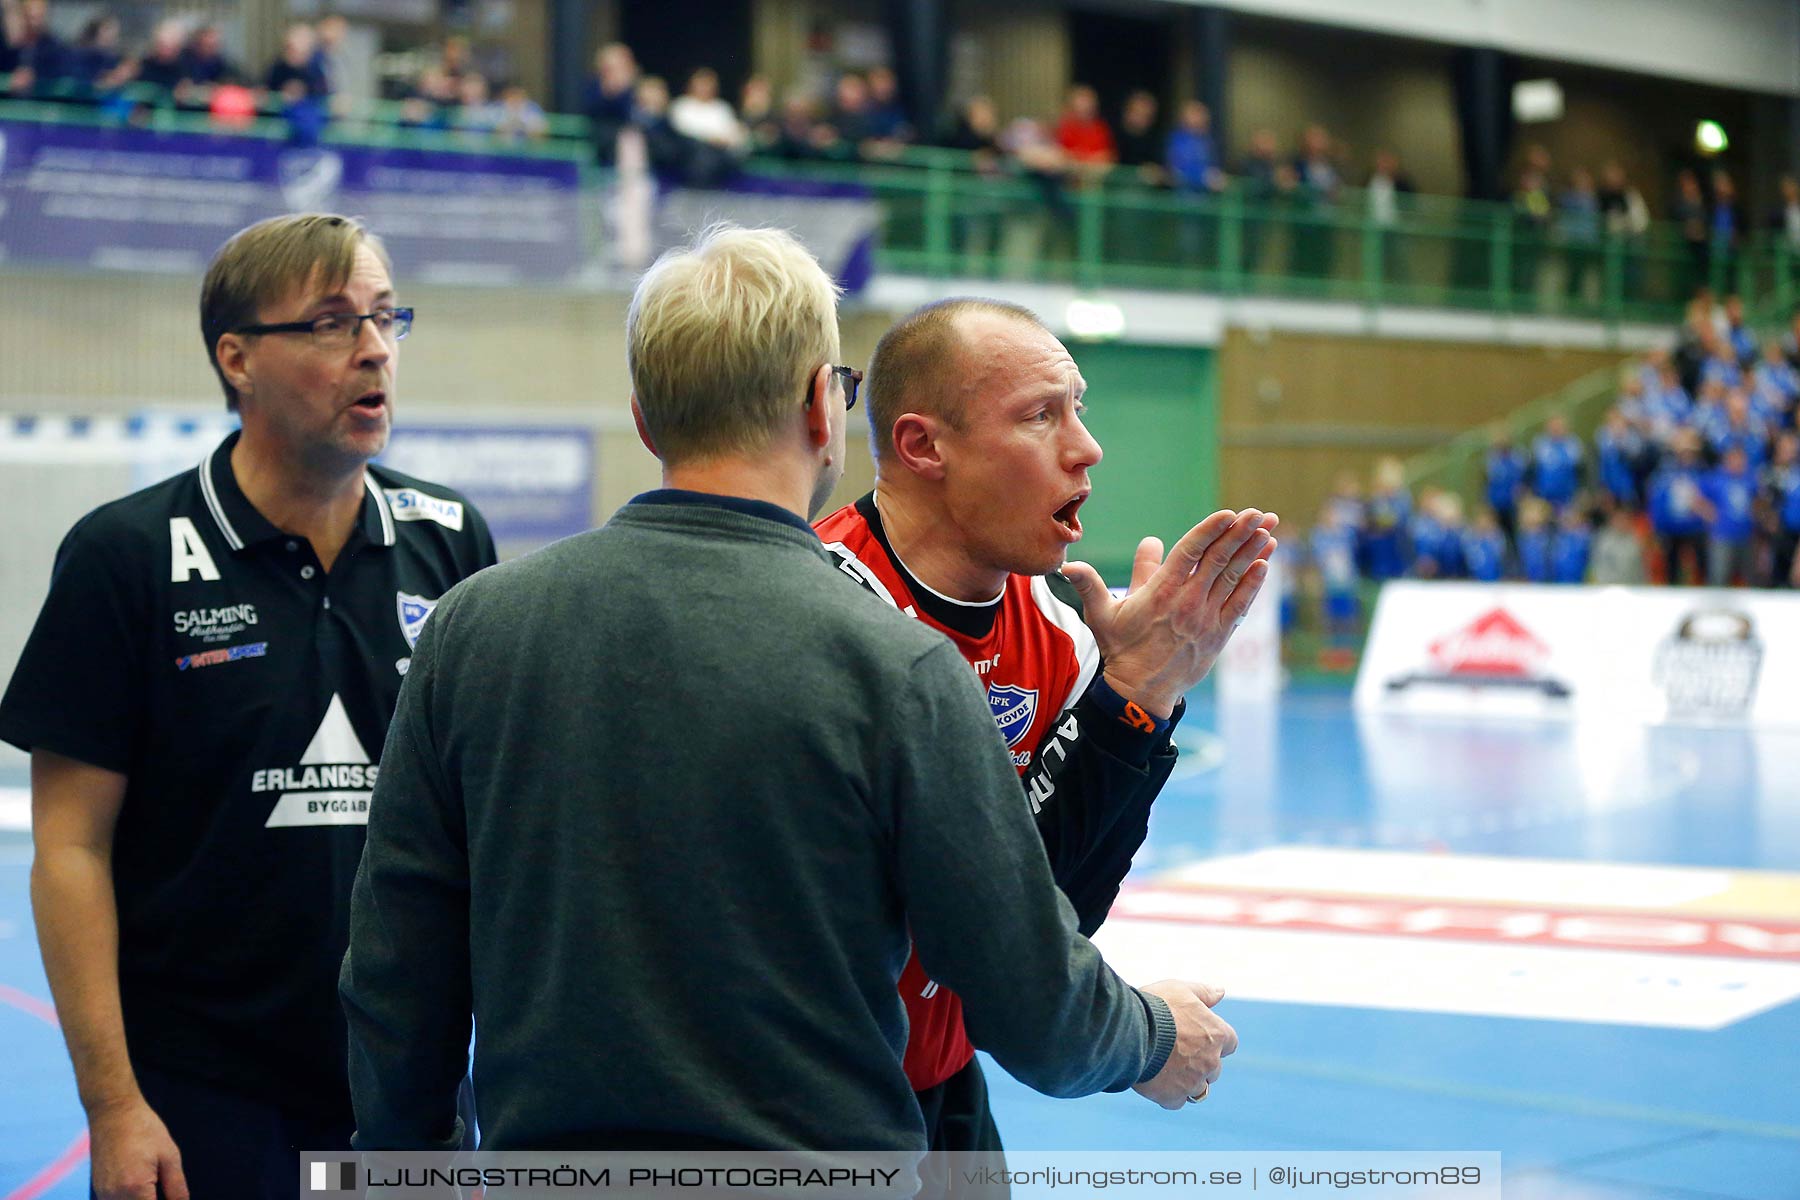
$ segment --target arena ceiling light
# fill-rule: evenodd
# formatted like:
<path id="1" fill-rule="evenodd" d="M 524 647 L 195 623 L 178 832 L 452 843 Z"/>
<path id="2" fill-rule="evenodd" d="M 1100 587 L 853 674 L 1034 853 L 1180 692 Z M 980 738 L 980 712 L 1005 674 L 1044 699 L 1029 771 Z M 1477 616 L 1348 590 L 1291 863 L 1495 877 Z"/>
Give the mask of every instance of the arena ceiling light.
<path id="1" fill-rule="evenodd" d="M 1523 80 L 1514 85 L 1512 95 L 1513 116 L 1520 123 L 1541 123 L 1560 119 L 1564 113 L 1564 95 L 1559 83 L 1552 79 Z"/>
<path id="2" fill-rule="evenodd" d="M 1122 310 L 1116 303 L 1104 300 L 1079 298 L 1070 301 L 1065 314 L 1066 325 L 1072 336 L 1086 340 L 1101 340 L 1115 338 L 1123 333 L 1126 324 Z"/>
<path id="3" fill-rule="evenodd" d="M 1728 137 L 1722 125 L 1716 121 L 1708 119 L 1697 122 L 1694 138 L 1696 148 L 1701 154 L 1714 155 L 1724 152 L 1729 146 Z"/>

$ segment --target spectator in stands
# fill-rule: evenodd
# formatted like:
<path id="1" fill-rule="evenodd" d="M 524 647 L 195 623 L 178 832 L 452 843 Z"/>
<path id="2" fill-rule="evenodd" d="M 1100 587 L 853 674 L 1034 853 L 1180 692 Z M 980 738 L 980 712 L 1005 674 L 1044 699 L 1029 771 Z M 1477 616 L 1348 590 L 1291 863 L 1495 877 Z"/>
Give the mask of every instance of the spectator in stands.
<path id="1" fill-rule="evenodd" d="M 1683 290 L 1689 291 L 1705 282 L 1710 273 L 1711 239 L 1706 201 L 1697 174 L 1690 169 L 1683 169 L 1677 174 L 1675 195 L 1670 208 L 1670 219 L 1677 224 L 1688 255 L 1688 276 Z"/>
<path id="2" fill-rule="evenodd" d="M 1629 180 L 1622 166 L 1616 161 L 1609 161 L 1602 168 L 1598 197 L 1604 233 L 1608 241 L 1619 245 L 1622 260 L 1623 292 L 1626 299 L 1635 299 L 1642 295 L 1644 270 L 1643 243 L 1651 224 L 1649 210 L 1641 193 Z"/>
<path id="3" fill-rule="evenodd" d="M 348 99 L 344 94 L 348 82 L 344 47 L 349 28 L 347 21 L 342 15 L 333 13 L 319 20 L 315 27 L 315 46 L 313 54 L 313 63 L 326 95 L 337 100 Z"/>
<path id="4" fill-rule="evenodd" d="M 772 151 L 779 140 L 781 127 L 779 116 L 775 108 L 773 88 L 765 75 L 753 74 L 746 79 L 740 91 L 739 117 L 747 132 L 749 153 L 760 154 Z"/>
<path id="5" fill-rule="evenodd" d="M 854 72 L 846 72 L 838 77 L 833 90 L 833 104 L 826 122 L 833 134 L 832 153 L 844 157 L 855 157 L 862 146 L 872 142 L 874 137 L 867 83 L 863 76 Z"/>
<path id="6" fill-rule="evenodd" d="M 1492 435 L 1485 467 L 1485 498 L 1509 544 L 1516 545 L 1517 529 L 1517 510 L 1526 476 L 1527 464 L 1524 456 L 1517 448 L 1504 428 L 1496 427 Z"/>
<path id="7" fill-rule="evenodd" d="M 1558 199 L 1557 232 L 1563 245 L 1567 275 L 1566 288 L 1569 297 L 1594 306 L 1601 301 L 1601 246 L 1602 222 L 1600 198 L 1591 173 L 1583 166 L 1570 171 L 1569 184 Z"/>
<path id="8" fill-rule="evenodd" d="M 1710 510 L 1707 526 L 1707 581 L 1709 586 L 1722 587 L 1751 580 L 1753 569 L 1754 502 L 1758 491 L 1756 477 L 1742 449 L 1734 445 L 1724 451 L 1719 465 L 1706 474 L 1701 485 Z"/>
<path id="9" fill-rule="evenodd" d="M 1422 488 L 1407 530 L 1412 552 L 1408 575 L 1422 579 L 1453 578 L 1460 563 L 1460 547 L 1455 543 L 1460 539 L 1447 526 L 1443 518 L 1443 503 L 1447 494 L 1435 487 Z"/>
<path id="10" fill-rule="evenodd" d="M 1779 182 L 1780 201 L 1771 214 L 1769 226 L 1785 242 L 1789 255 L 1800 255 L 1800 180 L 1793 175 L 1784 175 Z"/>
<path id="11" fill-rule="evenodd" d="M 1112 131 L 1100 114 L 1097 93 L 1090 85 L 1077 84 L 1069 90 L 1064 108 L 1055 130 L 1054 139 L 1068 161 L 1081 168 L 1104 168 L 1117 161 L 1117 149 Z"/>
<path id="12" fill-rule="evenodd" d="M 13 65 L 9 87 L 15 94 L 51 86 L 72 74 L 75 65 L 69 50 L 50 30 L 47 0 L 19 0 L 14 32 L 9 33 L 9 57 Z"/>
<path id="13" fill-rule="evenodd" d="M 1666 446 L 1670 443 L 1676 430 L 1690 419 L 1693 403 L 1690 394 L 1683 385 L 1673 359 L 1665 352 L 1660 352 L 1660 359 L 1655 368 L 1655 386 L 1645 392 L 1645 409 L 1650 435 L 1657 444 Z"/>
<path id="14" fill-rule="evenodd" d="M 297 23 L 289 26 L 284 34 L 281 51 L 268 70 L 264 85 L 269 92 L 279 95 L 284 101 L 291 104 L 302 100 L 323 98 L 330 88 L 317 59 L 318 42 L 315 31 L 308 25 Z"/>
<path id="15" fill-rule="evenodd" d="M 188 99 L 184 83 L 191 78 L 185 47 L 186 34 L 183 22 L 175 18 L 165 18 L 154 25 L 148 48 L 137 64 L 136 82 L 145 86 L 161 88 L 179 102 Z"/>
<path id="16" fill-rule="evenodd" d="M 1725 324 L 1724 337 L 1727 348 L 1741 368 L 1748 368 L 1755 362 L 1758 352 L 1758 339 L 1745 323 L 1744 303 L 1741 295 L 1734 292 L 1726 296 L 1723 305 Z"/>
<path id="17" fill-rule="evenodd" d="M 1592 534 L 1587 515 L 1579 505 L 1571 505 L 1561 513 L 1551 547 L 1551 582 L 1559 584 L 1579 584 L 1585 581 L 1588 573 Z"/>
<path id="18" fill-rule="evenodd" d="M 459 85 L 466 74 L 476 73 L 469 38 L 461 35 L 453 35 L 446 38 L 442 49 L 438 66 L 444 75 L 452 84 Z"/>
<path id="19" fill-rule="evenodd" d="M 659 178 L 668 181 L 680 182 L 685 172 L 689 155 L 689 142 L 673 128 L 668 116 L 670 105 L 668 89 L 664 79 L 649 74 L 639 79 L 634 92 L 633 125 L 643 136 L 647 158 L 651 169 Z"/>
<path id="20" fill-rule="evenodd" d="M 912 123 L 900 98 L 898 80 L 894 71 L 886 66 L 877 66 L 869 71 L 867 78 L 867 121 L 870 137 L 879 142 L 902 145 L 912 142 L 916 135 Z"/>
<path id="21" fill-rule="evenodd" d="M 1699 399 L 1689 414 L 1686 424 L 1701 434 L 1703 450 L 1714 436 L 1722 435 L 1728 424 L 1726 401 L 1729 389 L 1726 383 L 1716 379 L 1703 384 L 1700 389 Z"/>
<path id="22" fill-rule="evenodd" d="M 1525 581 L 1533 583 L 1549 583 L 1553 580 L 1554 558 L 1554 531 L 1552 527 L 1552 510 L 1546 502 L 1534 496 L 1528 496 L 1522 500 L 1519 507 L 1516 551 L 1520 572 Z"/>
<path id="23" fill-rule="evenodd" d="M 543 139 L 549 132 L 549 122 L 543 110 L 530 96 L 524 86 L 514 83 L 503 88 L 491 124 L 492 132 L 501 139 L 514 142 Z"/>
<path id="24" fill-rule="evenodd" d="M 1462 534 L 1462 553 L 1466 574 L 1472 580 L 1480 582 L 1499 582 L 1505 574 L 1508 556 L 1506 535 L 1501 529 L 1492 508 L 1483 507 L 1478 510 L 1472 525 Z"/>
<path id="25" fill-rule="evenodd" d="M 1790 365 L 1800 371 L 1800 305 L 1796 305 L 1790 314 L 1790 329 L 1779 339 L 1783 353 Z"/>
<path id="26" fill-rule="evenodd" d="M 1541 291 L 1544 257 L 1555 209 L 1551 180 L 1551 159 L 1548 149 L 1535 143 L 1526 149 L 1524 165 L 1517 178 L 1512 197 L 1515 237 L 1513 253 L 1514 263 L 1514 291 L 1535 295 Z"/>
<path id="27" fill-rule="evenodd" d="M 1398 155 L 1386 148 L 1375 153 L 1365 192 L 1368 220 L 1381 230 L 1383 278 L 1390 280 L 1403 279 L 1406 275 L 1403 246 L 1395 231 L 1416 190 L 1414 183 L 1404 172 Z"/>
<path id="28" fill-rule="evenodd" d="M 1158 187 L 1165 186 L 1169 180 L 1162 164 L 1164 146 L 1157 130 L 1157 100 L 1149 91 L 1138 89 L 1129 94 L 1122 110 L 1117 141 L 1118 163 L 1133 169 L 1143 184 Z"/>
<path id="29" fill-rule="evenodd" d="M 1721 461 L 1733 450 L 1743 453 L 1750 471 L 1760 471 L 1768 457 L 1770 431 L 1752 412 L 1748 391 L 1740 388 L 1726 392 L 1723 408 L 1723 420 L 1704 430 L 1708 447 L 1715 459 Z"/>
<path id="30" fill-rule="evenodd" d="M 499 114 L 498 107 L 492 101 L 489 80 L 479 72 L 465 71 L 455 82 L 457 101 L 452 123 L 457 130 L 485 135 L 492 133 L 497 125 Z"/>
<path id="31" fill-rule="evenodd" d="M 1328 648 L 1340 652 L 1354 646 L 1360 608 L 1358 595 L 1357 530 L 1345 522 L 1341 508 L 1327 501 L 1321 510 L 1318 522 L 1310 536 L 1311 557 L 1319 576 L 1324 620 Z"/>
<path id="32" fill-rule="evenodd" d="M 1165 147 L 1164 162 L 1169 180 L 1180 191 L 1201 194 L 1222 192 L 1226 182 L 1211 129 L 1211 111 L 1202 101 L 1190 100 L 1182 104 L 1178 126 L 1169 134 Z"/>
<path id="33" fill-rule="evenodd" d="M 1686 305 L 1673 356 L 1683 386 L 1691 396 L 1698 396 L 1702 366 L 1711 353 L 1707 346 L 1717 331 L 1712 320 L 1711 292 L 1702 286 Z"/>
<path id="34" fill-rule="evenodd" d="M 1773 520 L 1772 557 L 1772 582 L 1774 586 L 1800 587 L 1800 554 L 1795 553 L 1800 544 L 1800 436 L 1786 431 L 1777 440 L 1773 463 L 1766 476 L 1765 495 Z"/>
<path id="35" fill-rule="evenodd" d="M 1255 271 L 1263 267 L 1271 214 L 1279 206 L 1283 206 L 1296 190 L 1297 178 L 1291 165 L 1280 162 L 1278 141 L 1272 130 L 1264 128 L 1253 132 L 1246 156 L 1239 165 L 1237 173 L 1243 179 L 1243 195 L 1248 212 L 1243 223 L 1243 264 L 1246 270 Z"/>
<path id="36" fill-rule="evenodd" d="M 70 54 L 71 77 L 101 93 L 111 92 L 129 82 L 135 73 L 135 65 L 125 58 L 120 49 L 120 23 L 117 17 L 106 13 L 91 18 L 86 22 Z"/>
<path id="37" fill-rule="evenodd" d="M 1752 411 L 1773 429 L 1793 426 L 1796 402 L 1800 400 L 1800 374 L 1786 358 L 1778 341 L 1770 339 L 1762 347 L 1762 357 L 1752 373 Z"/>
<path id="38" fill-rule="evenodd" d="M 1632 511 L 1622 506 L 1614 506 L 1607 513 L 1604 524 L 1593 537 L 1587 579 L 1591 584 L 1631 586 L 1646 583 L 1645 561 L 1643 539 Z"/>
<path id="39" fill-rule="evenodd" d="M 1413 510 L 1412 498 L 1405 486 L 1404 467 L 1397 458 L 1384 457 L 1375 465 L 1373 485 L 1364 508 L 1363 562 L 1365 574 L 1378 583 L 1404 575 L 1409 556 L 1406 537 Z"/>
<path id="40" fill-rule="evenodd" d="M 1016 162 L 1024 177 L 1038 189 L 1046 211 L 1052 219 L 1066 227 L 1073 221 L 1073 211 L 1065 187 L 1073 168 L 1065 152 L 1049 131 L 1039 121 L 1022 117 L 1014 120 L 1002 136 L 1002 143 L 1011 161 Z"/>
<path id="41" fill-rule="evenodd" d="M 413 85 L 412 91 L 402 103 L 399 121 L 405 127 L 433 130 L 445 130 L 451 127 L 453 116 L 460 107 L 460 96 L 458 86 L 443 70 L 441 66 L 435 63 L 425 67 Z"/>
<path id="42" fill-rule="evenodd" d="M 596 161 L 603 166 L 611 166 L 616 160 L 616 146 L 618 135 L 632 120 L 634 93 L 640 74 L 638 64 L 630 48 L 622 43 L 610 42 L 596 50 L 593 71 L 583 89 L 583 111 L 588 118 L 595 147 Z"/>
<path id="43" fill-rule="evenodd" d="M 1334 158 L 1332 140 L 1323 125 L 1312 124 L 1302 132 L 1300 149 L 1293 166 L 1296 188 L 1294 194 L 1301 214 L 1295 225 L 1293 263 L 1294 273 L 1323 278 L 1332 273 L 1336 231 L 1331 222 L 1342 181 Z"/>
<path id="44" fill-rule="evenodd" d="M 199 26 L 179 53 L 179 78 L 192 88 L 204 89 L 223 84 L 238 84 L 243 78 L 241 71 L 225 54 L 222 32 L 218 25 L 209 23 Z"/>
<path id="45" fill-rule="evenodd" d="M 966 151 L 974 155 L 974 164 L 977 171 L 985 175 L 997 175 L 1002 172 L 1005 153 L 1000 141 L 1000 125 L 996 109 L 990 97 L 978 94 L 970 98 L 962 107 L 950 132 L 943 144 L 948 148 Z"/>
<path id="46" fill-rule="evenodd" d="M 1648 499 L 1651 525 L 1664 561 L 1667 583 L 1696 582 L 1704 576 L 1706 534 L 1714 513 L 1703 491 L 1704 466 L 1701 460 L 1700 434 L 1689 428 L 1676 432 L 1668 455 L 1651 479 Z"/>
<path id="47" fill-rule="evenodd" d="M 290 140 L 299 145 L 315 145 L 328 119 L 327 101 L 330 89 L 316 59 L 317 38 L 313 28 L 301 22 L 289 26 L 284 35 L 281 51 L 266 74 L 264 86 L 269 93 L 280 98 L 283 114 L 289 122 Z"/>
<path id="48" fill-rule="evenodd" d="M 1533 493 L 1549 503 L 1558 514 L 1572 501 L 1582 481 L 1584 465 L 1584 450 L 1580 440 L 1570 433 L 1566 419 L 1562 414 L 1554 414 L 1548 419 L 1544 432 L 1534 440 L 1532 448 L 1531 481 Z"/>
<path id="49" fill-rule="evenodd" d="M 1596 437 L 1596 455 L 1600 485 L 1616 506 L 1633 509 L 1640 506 L 1639 472 L 1649 450 L 1645 439 L 1628 415 L 1622 403 L 1610 409 Z"/>
<path id="50" fill-rule="evenodd" d="M 737 173 L 740 161 L 748 146 L 748 134 L 729 102 L 720 96 L 718 76 L 711 68 L 701 67 L 690 76 L 686 92 L 669 106 L 669 121 L 674 130 L 690 143 L 685 180 L 695 187 L 716 187 Z"/>
<path id="51" fill-rule="evenodd" d="M 1360 481 L 1354 471 L 1346 470 L 1337 475 L 1332 492 L 1326 501 L 1337 515 L 1338 523 L 1356 533 L 1360 539 L 1366 524 L 1366 509 Z"/>
<path id="52" fill-rule="evenodd" d="M 1743 372 L 1732 344 L 1709 324 L 1699 330 L 1700 359 L 1697 379 L 1702 391 L 1707 385 L 1716 383 L 1729 388 L 1740 386 L 1743 380 Z"/>
<path id="53" fill-rule="evenodd" d="M 1716 168 L 1712 174 L 1712 200 L 1708 221 L 1711 261 L 1721 264 L 1721 271 L 1725 278 L 1730 278 L 1745 226 L 1743 214 L 1739 206 L 1734 182 L 1730 174 L 1722 168 Z"/>
<path id="54" fill-rule="evenodd" d="M 818 120 L 817 106 L 810 96 L 793 92 L 784 101 L 776 139 L 769 152 L 784 158 L 798 160 L 819 158 L 825 151 L 836 136 Z"/>

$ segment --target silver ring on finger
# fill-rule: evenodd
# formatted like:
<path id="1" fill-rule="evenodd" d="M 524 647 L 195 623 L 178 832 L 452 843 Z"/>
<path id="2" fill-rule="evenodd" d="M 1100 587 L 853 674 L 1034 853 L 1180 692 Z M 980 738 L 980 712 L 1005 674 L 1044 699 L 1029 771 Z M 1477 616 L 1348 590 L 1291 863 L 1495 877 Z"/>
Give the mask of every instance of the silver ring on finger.
<path id="1" fill-rule="evenodd" d="M 1204 1084 L 1198 1094 L 1190 1094 L 1187 1099 L 1187 1103 L 1198 1103 L 1204 1100 L 1209 1092 L 1209 1085 Z"/>

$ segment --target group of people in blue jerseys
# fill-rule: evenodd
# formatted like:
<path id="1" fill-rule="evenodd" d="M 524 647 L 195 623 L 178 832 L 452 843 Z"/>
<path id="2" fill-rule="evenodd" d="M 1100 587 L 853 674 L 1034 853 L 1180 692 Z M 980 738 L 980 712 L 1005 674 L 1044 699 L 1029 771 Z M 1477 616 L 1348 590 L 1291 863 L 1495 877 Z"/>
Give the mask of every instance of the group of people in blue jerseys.
<path id="1" fill-rule="evenodd" d="M 1704 291 L 1692 302 L 1675 345 L 1651 351 L 1622 368 L 1619 393 L 1589 443 L 1576 435 L 1562 414 L 1550 415 L 1541 430 L 1523 444 L 1497 431 L 1487 452 L 1481 501 L 1469 516 L 1459 495 L 1429 486 L 1412 495 L 1399 460 L 1380 460 L 1366 496 L 1353 472 L 1341 475 L 1310 536 L 1310 560 L 1318 576 L 1328 631 L 1343 632 L 1359 617 L 1359 585 L 1404 577 L 1526 582 L 1800 587 L 1800 437 L 1795 413 L 1800 404 L 1800 309 L 1780 335 L 1760 339 L 1745 323 L 1742 303 L 1734 296 L 1717 305 Z"/>

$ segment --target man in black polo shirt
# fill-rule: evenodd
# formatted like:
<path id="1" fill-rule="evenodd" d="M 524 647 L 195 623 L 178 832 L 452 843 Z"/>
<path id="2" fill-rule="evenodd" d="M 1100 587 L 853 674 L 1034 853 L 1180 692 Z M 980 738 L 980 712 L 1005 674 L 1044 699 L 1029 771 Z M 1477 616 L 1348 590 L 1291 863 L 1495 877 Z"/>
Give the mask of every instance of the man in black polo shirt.
<path id="1" fill-rule="evenodd" d="M 92 512 L 73 528 L 58 553 L 48 597 L 0 707 L 0 737 L 31 752 L 35 857 L 31 885 L 40 943 L 92 1133 L 93 1184 L 97 1196 L 211 1200 L 296 1194 L 299 1149 L 347 1148 L 351 1129 L 344 1022 L 334 987 L 347 941 L 347 908 L 385 733 L 414 644 L 438 596 L 495 559 L 493 541 L 480 515 L 454 491 L 369 464 L 387 443 L 399 347 L 413 314 L 396 303 L 384 249 L 352 220 L 309 213 L 266 221 L 237 234 L 216 256 L 202 289 L 202 331 L 213 366 L 243 426 L 194 469 Z"/>

